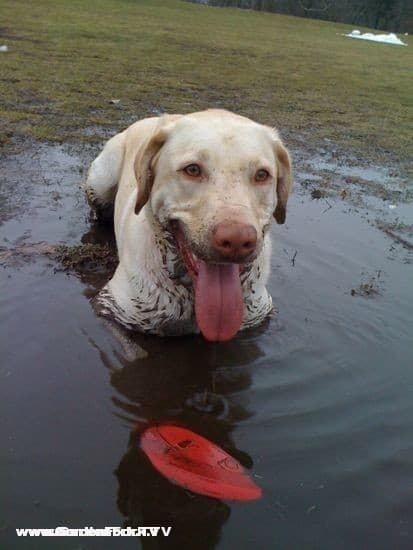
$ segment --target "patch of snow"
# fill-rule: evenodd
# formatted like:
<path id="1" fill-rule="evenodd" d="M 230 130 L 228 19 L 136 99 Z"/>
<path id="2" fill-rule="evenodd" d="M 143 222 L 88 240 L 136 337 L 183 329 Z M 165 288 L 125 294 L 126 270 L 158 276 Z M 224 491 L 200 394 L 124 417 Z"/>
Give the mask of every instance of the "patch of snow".
<path id="1" fill-rule="evenodd" d="M 407 45 L 400 40 L 394 33 L 384 34 L 379 34 L 367 33 L 361 34 L 360 30 L 353 30 L 351 33 L 343 35 L 352 38 L 360 39 L 391 44 L 398 45 Z"/>
<path id="2" fill-rule="evenodd" d="M 8 47 L 7 45 L 3 45 L 1 46 L 0 47 L 0 52 L 6 52 L 8 51 Z"/>

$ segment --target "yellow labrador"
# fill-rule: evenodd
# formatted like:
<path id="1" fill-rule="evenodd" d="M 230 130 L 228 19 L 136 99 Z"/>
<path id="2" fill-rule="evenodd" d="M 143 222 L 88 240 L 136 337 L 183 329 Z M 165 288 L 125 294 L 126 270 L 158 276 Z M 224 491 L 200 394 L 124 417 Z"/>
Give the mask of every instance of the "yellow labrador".
<path id="1" fill-rule="evenodd" d="M 200 331 L 210 341 L 227 341 L 241 329 L 259 324 L 271 312 L 272 300 L 265 287 L 269 273 L 271 244 L 268 231 L 273 215 L 278 223 L 285 223 L 287 201 L 291 185 L 291 169 L 289 155 L 275 130 L 224 110 L 209 110 L 187 115 L 169 115 L 141 120 L 109 140 L 90 168 L 86 184 L 86 191 L 91 205 L 99 211 L 114 203 L 114 218 L 119 264 L 114 276 L 98 295 L 95 305 L 100 314 L 114 318 L 126 327 L 158 335 L 186 334 Z"/>

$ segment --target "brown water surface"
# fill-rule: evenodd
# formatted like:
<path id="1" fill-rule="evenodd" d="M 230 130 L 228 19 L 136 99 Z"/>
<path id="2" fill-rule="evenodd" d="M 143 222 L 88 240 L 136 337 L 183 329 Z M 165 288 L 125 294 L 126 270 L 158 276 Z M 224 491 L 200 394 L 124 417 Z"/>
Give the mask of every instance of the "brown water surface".
<path id="1" fill-rule="evenodd" d="M 0 245 L 3 249 L 3 266 L 0 270 L 0 404 L 1 548 L 147 548 L 165 548 L 399 549 L 413 549 L 413 304 L 411 251 L 376 227 L 377 218 L 395 227 L 403 214 L 403 228 L 413 223 L 411 203 L 405 200 L 388 209 L 395 200 L 364 193 L 360 204 L 329 195 L 312 201 L 309 190 L 323 178 L 317 175 L 317 160 L 299 163 L 286 226 L 275 227 L 270 290 L 279 312 L 261 328 L 243 333 L 227 344 L 209 344 L 197 336 L 169 340 L 142 336 L 133 338 L 139 357 L 135 359 L 91 310 L 88 300 L 103 278 L 64 272 L 52 255 L 40 253 L 4 257 L 4 252 L 28 243 L 69 244 L 111 241 L 109 233 L 90 227 L 87 207 L 78 181 L 93 152 L 40 144 L 26 144 L 19 153 L 3 158 L 0 194 Z M 264 491 L 262 500 L 248 504 L 226 503 L 195 495 L 171 484 L 152 469 L 130 435 L 134 425 L 163 421 L 176 422 L 205 436 L 241 461 Z M 170 539 L 41 539 L 16 539 L 15 527 L 98 527 L 119 525 L 172 525 Z M 377 173 L 384 187 L 404 189 L 399 180 Z M 325 162 L 333 177 L 342 178 L 344 167 L 334 172 Z"/>

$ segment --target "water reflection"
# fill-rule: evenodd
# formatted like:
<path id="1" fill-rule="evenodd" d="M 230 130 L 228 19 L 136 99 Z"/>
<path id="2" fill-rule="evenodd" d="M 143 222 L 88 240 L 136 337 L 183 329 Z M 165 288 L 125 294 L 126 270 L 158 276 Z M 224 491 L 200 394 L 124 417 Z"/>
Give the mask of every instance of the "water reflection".
<path id="1" fill-rule="evenodd" d="M 254 414 L 248 399 L 248 390 L 252 383 L 250 366 L 263 354 L 254 341 L 254 334 L 242 335 L 235 340 L 225 344 L 211 344 L 198 337 L 167 339 L 130 334 L 122 330 L 124 338 L 122 342 L 124 347 L 132 345 L 137 357 L 131 359 L 131 349 L 117 350 L 113 358 L 100 348 L 101 361 L 109 370 L 111 383 L 117 393 L 112 397 L 116 413 L 131 429 L 128 445 L 115 473 L 119 481 L 118 506 L 125 519 L 125 526 L 159 525 L 172 527 L 171 536 L 166 540 L 168 546 L 187 547 L 196 540 L 198 548 L 213 548 L 219 540 L 222 526 L 230 517 L 230 509 L 228 505 L 218 500 L 194 494 L 170 483 L 153 468 L 139 446 L 139 435 L 134 429 L 136 425 L 140 428 L 157 423 L 171 423 L 185 427 L 211 440 L 237 459 L 247 468 L 252 468 L 253 458 L 246 451 L 238 448 L 233 440 L 232 433 L 237 426 Z M 143 548 L 158 547 L 162 542 L 162 537 L 158 537 L 155 544 L 151 538 L 142 539 Z"/>
<path id="2" fill-rule="evenodd" d="M 137 446 L 135 437 L 131 437 L 128 450 L 123 457 L 115 473 L 118 479 L 119 485 L 117 502 L 119 509 L 126 519 L 124 525 L 133 527 L 144 526 L 172 526 L 171 534 L 167 539 L 159 536 L 155 539 L 142 537 L 141 542 L 143 548 L 158 548 L 164 546 L 182 548 L 190 548 L 197 540 L 196 547 L 204 549 L 214 548 L 221 536 L 221 528 L 230 516 L 230 509 L 228 505 L 218 500 L 190 493 L 172 484 L 155 471 L 142 452 Z"/>

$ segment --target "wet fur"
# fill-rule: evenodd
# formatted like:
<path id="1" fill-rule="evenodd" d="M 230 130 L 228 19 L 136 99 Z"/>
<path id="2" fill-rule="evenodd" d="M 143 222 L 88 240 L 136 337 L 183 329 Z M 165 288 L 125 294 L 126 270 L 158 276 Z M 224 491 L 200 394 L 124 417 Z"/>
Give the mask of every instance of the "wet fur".
<path id="1" fill-rule="evenodd" d="M 228 112 L 214 110 L 185 116 L 171 115 L 139 121 L 108 141 L 101 153 L 91 165 L 85 187 L 89 202 L 98 215 L 108 212 L 114 206 L 115 231 L 119 258 L 119 265 L 113 277 L 94 300 L 94 305 L 98 313 L 115 320 L 128 328 L 162 336 L 194 333 L 198 331 L 194 313 L 194 298 L 192 285 L 167 223 L 169 212 L 180 212 L 184 203 L 186 209 L 183 213 L 187 237 L 192 249 L 206 260 L 213 259 L 209 242 L 212 226 L 220 216 L 242 217 L 256 225 L 260 237 L 259 252 L 256 258 L 246 266 L 241 278 L 244 300 L 244 319 L 241 329 L 260 324 L 272 310 L 272 300 L 265 287 L 269 274 L 271 244 L 268 230 L 273 212 L 278 222 L 283 224 L 288 194 L 291 184 L 291 172 L 288 154 L 275 131 Z M 173 188 L 167 171 L 171 157 L 179 152 L 179 138 L 185 139 L 185 132 L 210 132 L 212 122 L 225 129 L 234 126 L 234 133 L 262 132 L 262 139 L 271 142 L 275 152 L 277 177 L 276 188 L 262 196 L 263 191 L 251 189 L 240 183 L 238 188 L 229 180 L 227 167 L 223 167 L 222 188 L 210 188 L 209 200 L 199 201 L 191 200 L 191 187 L 186 187 L 180 192 L 179 181 Z M 240 179 L 236 157 L 232 172 L 235 181 Z M 177 140 L 178 151 L 170 150 L 171 139 Z M 231 142 L 231 133 L 225 138 Z M 173 189 L 177 189 L 173 198 Z"/>

